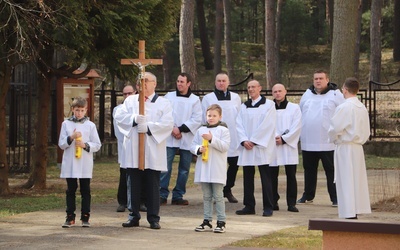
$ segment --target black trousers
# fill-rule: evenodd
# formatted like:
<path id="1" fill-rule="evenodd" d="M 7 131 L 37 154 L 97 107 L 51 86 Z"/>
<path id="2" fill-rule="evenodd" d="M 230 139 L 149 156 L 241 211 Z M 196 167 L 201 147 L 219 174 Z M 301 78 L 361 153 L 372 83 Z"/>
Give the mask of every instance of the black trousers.
<path id="1" fill-rule="evenodd" d="M 296 205 L 297 195 L 297 182 L 296 175 L 297 165 L 285 165 L 286 181 L 287 185 L 286 186 L 286 201 L 288 206 L 294 206 Z M 273 198 L 274 204 L 278 204 L 277 203 L 280 198 L 278 191 L 278 182 L 279 170 L 279 166 L 273 166 L 275 167 L 270 167 L 271 177 L 272 186 Z"/>
<path id="2" fill-rule="evenodd" d="M 334 151 L 322 151 L 318 152 L 310 151 L 302 151 L 304 171 L 304 175 L 305 185 L 304 189 L 303 198 L 309 200 L 313 200 L 315 196 L 317 183 L 318 166 L 319 160 L 321 160 L 325 173 L 327 181 L 327 187 L 330 198 L 332 202 L 337 202 L 336 187 L 334 181 Z"/>
<path id="3" fill-rule="evenodd" d="M 119 206 L 120 205 L 127 206 L 127 178 L 126 169 L 122 168 L 120 168 L 120 175 L 118 189 L 117 198 Z"/>
<path id="4" fill-rule="evenodd" d="M 91 179 L 89 178 L 80 178 L 79 181 L 80 190 L 81 198 L 81 215 L 90 215 L 91 196 L 90 183 Z M 76 207 L 76 191 L 78 187 L 78 179 L 76 178 L 66 178 L 67 185 L 66 196 L 66 204 L 67 206 L 66 211 L 67 215 L 71 215 L 75 213 Z"/>
<path id="5" fill-rule="evenodd" d="M 238 160 L 238 156 L 234 157 L 227 157 L 228 166 L 227 175 L 227 179 L 226 184 L 223 190 L 224 194 L 229 193 L 231 193 L 231 188 L 234 187 L 237 174 L 238 170 L 238 166 L 237 164 Z"/>
<path id="6" fill-rule="evenodd" d="M 254 184 L 255 166 L 243 166 L 243 174 L 244 196 L 244 202 L 245 207 L 254 210 L 256 203 L 254 193 Z M 271 177 L 269 169 L 270 169 L 268 165 L 259 165 L 258 167 L 261 179 L 262 188 L 263 206 L 263 210 L 273 210 L 273 198 L 271 181 Z"/>
<path id="7" fill-rule="evenodd" d="M 160 204 L 160 196 L 159 192 L 160 186 L 160 171 L 148 169 L 143 170 L 128 168 L 127 171 L 127 176 L 128 192 L 129 196 L 128 201 L 128 208 L 130 212 L 130 217 L 134 220 L 140 221 L 141 216 L 139 211 L 141 200 L 142 194 L 145 190 L 146 197 L 147 213 L 147 219 L 149 223 L 154 222 L 159 222 L 160 218 L 159 216 Z"/>

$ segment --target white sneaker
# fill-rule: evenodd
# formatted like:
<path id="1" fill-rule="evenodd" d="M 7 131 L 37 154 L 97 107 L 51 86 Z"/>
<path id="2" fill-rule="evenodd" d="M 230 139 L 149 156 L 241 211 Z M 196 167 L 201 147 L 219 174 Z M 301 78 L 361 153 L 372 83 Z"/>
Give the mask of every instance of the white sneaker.
<path id="1" fill-rule="evenodd" d="M 224 233 L 225 231 L 225 222 L 223 221 L 217 221 L 217 225 L 215 229 L 214 228 L 214 233 Z"/>
<path id="2" fill-rule="evenodd" d="M 195 231 L 198 232 L 212 231 L 212 225 L 211 225 L 209 220 L 203 220 L 203 223 L 195 228 Z"/>

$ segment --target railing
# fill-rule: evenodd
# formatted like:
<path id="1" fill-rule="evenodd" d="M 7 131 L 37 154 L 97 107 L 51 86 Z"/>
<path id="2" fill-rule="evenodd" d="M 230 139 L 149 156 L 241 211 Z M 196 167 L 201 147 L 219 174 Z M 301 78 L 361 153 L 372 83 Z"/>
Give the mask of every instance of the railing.
<path id="1" fill-rule="evenodd" d="M 369 82 L 369 109 L 371 128 L 371 138 L 400 138 L 400 88 L 395 86 L 400 80 L 398 80 L 390 83 L 380 83 L 372 81 Z"/>

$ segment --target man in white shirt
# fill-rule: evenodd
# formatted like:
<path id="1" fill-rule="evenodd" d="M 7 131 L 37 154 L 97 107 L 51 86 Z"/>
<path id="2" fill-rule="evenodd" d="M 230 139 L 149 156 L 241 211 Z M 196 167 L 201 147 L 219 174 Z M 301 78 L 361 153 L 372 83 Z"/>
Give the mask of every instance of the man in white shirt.
<path id="1" fill-rule="evenodd" d="M 258 81 L 254 80 L 248 82 L 247 88 L 250 99 L 241 105 L 241 108 L 237 117 L 237 127 L 239 152 L 238 165 L 243 166 L 243 175 L 244 197 L 243 201 L 245 208 L 236 211 L 236 215 L 242 215 L 255 214 L 255 207 L 256 203 L 254 193 L 254 184 L 255 166 L 258 166 L 262 186 L 263 208 L 263 216 L 272 216 L 273 212 L 273 200 L 271 178 L 269 165 L 275 157 L 276 153 L 275 141 L 276 111 L 273 102 L 260 95 L 262 88 Z"/>
<path id="2" fill-rule="evenodd" d="M 303 95 L 300 101 L 300 106 L 302 113 L 302 129 L 300 138 L 303 160 L 305 186 L 303 195 L 296 203 L 301 204 L 312 202 L 315 196 L 317 182 L 318 166 L 319 159 L 321 160 L 326 176 L 329 195 L 333 206 L 337 207 L 337 201 L 336 188 L 334 182 L 334 151 L 335 145 L 329 141 L 328 131 L 329 127 L 330 119 L 333 115 L 337 106 L 344 102 L 343 94 L 337 89 L 337 85 L 330 82 L 326 71 L 319 70 L 314 73 L 313 78 L 313 84 Z"/>
<path id="3" fill-rule="evenodd" d="M 280 197 L 278 193 L 278 187 L 279 165 L 285 165 L 286 181 L 286 200 L 289 212 L 297 212 L 299 211 L 296 206 L 297 194 L 297 184 L 296 175 L 297 165 L 299 162 L 298 144 L 301 130 L 301 111 L 299 105 L 289 102 L 286 97 L 287 92 L 283 84 L 278 83 L 273 86 L 272 90 L 272 94 L 274 98 L 276 113 L 277 111 L 276 130 L 275 139 L 277 152 L 275 161 L 270 164 L 270 168 L 272 183 L 272 188 L 274 200 L 274 210 L 279 210 L 278 201 Z"/>
<path id="4" fill-rule="evenodd" d="M 139 115 L 139 95 L 133 95 L 128 97 L 124 102 L 121 108 L 116 111 L 115 118 L 118 128 L 124 136 L 125 158 L 125 163 L 127 167 L 127 174 L 128 196 L 128 208 L 130 212 L 128 220 L 121 225 L 124 227 L 138 227 L 141 216 L 139 211 L 142 188 L 146 188 L 147 220 L 150 224 L 150 229 L 160 229 L 161 227 L 159 223 L 160 219 L 159 213 L 160 207 L 159 193 L 160 185 L 160 172 L 167 171 L 166 140 L 170 135 L 173 128 L 173 123 L 172 108 L 169 101 L 155 93 L 157 82 L 156 76 L 150 72 L 146 72 L 144 81 L 145 109 L 145 115 Z M 145 163 L 144 170 L 139 170 L 139 133 L 145 133 L 144 147 L 145 153 Z"/>
<path id="5" fill-rule="evenodd" d="M 117 199 L 119 205 L 116 212 L 124 212 L 127 205 L 127 192 L 126 171 L 126 167 L 123 162 L 124 158 L 124 154 L 123 145 L 124 135 L 120 132 L 116 123 L 115 119 L 113 119 L 114 130 L 115 135 L 117 139 L 118 151 L 118 162 L 120 166 L 120 175 L 118 188 Z M 132 85 L 126 85 L 123 89 L 122 94 L 123 92 L 123 97 L 124 101 L 128 96 L 135 94 L 135 91 Z M 115 117 L 115 114 L 118 108 L 120 108 L 122 104 L 118 104 L 113 110 L 113 118 Z"/>
<path id="6" fill-rule="evenodd" d="M 358 214 L 371 213 L 371 209 L 369 196 L 367 175 L 363 149 L 363 145 L 368 139 L 370 135 L 369 117 L 368 112 L 364 105 L 358 100 L 357 95 L 360 85 L 357 79 L 352 77 L 346 79 L 342 89 L 346 101 L 337 107 L 335 113 L 331 119 L 330 127 L 328 132 L 331 140 L 336 146 L 334 155 L 335 159 L 335 177 L 337 193 L 339 218 L 356 219 Z"/>
<path id="7" fill-rule="evenodd" d="M 226 123 L 228 127 L 230 134 L 230 141 L 231 141 L 227 159 L 228 165 L 227 175 L 227 179 L 226 184 L 224 188 L 224 197 L 226 197 L 230 203 L 237 203 L 238 201 L 234 196 L 231 189 L 234 187 L 237 173 L 238 169 L 238 154 L 237 147 L 238 141 L 237 141 L 236 118 L 239 112 L 241 103 L 241 99 L 239 95 L 233 92 L 228 89 L 230 82 L 228 75 L 224 72 L 220 72 L 222 73 L 217 74 L 215 80 L 215 91 L 204 96 L 202 100 L 203 118 L 203 123 L 206 123 L 205 115 L 208 107 L 213 104 L 218 104 L 222 109 L 222 121 Z"/>
<path id="8" fill-rule="evenodd" d="M 171 175 L 173 162 L 176 153 L 179 149 L 179 157 L 178 173 L 175 186 L 172 191 L 172 205 L 188 205 L 190 202 L 182 197 L 186 192 L 186 186 L 190 170 L 192 155 L 190 148 L 193 138 L 197 130 L 201 126 L 202 118 L 202 109 L 200 100 L 198 96 L 193 94 L 190 89 L 191 81 L 190 75 L 186 73 L 180 73 L 176 82 L 176 91 L 168 92 L 165 96 L 171 103 L 173 109 L 174 127 L 170 135 L 167 140 L 167 163 L 168 171 L 161 173 L 160 180 L 160 205 L 166 205 L 169 192 L 169 186 Z"/>

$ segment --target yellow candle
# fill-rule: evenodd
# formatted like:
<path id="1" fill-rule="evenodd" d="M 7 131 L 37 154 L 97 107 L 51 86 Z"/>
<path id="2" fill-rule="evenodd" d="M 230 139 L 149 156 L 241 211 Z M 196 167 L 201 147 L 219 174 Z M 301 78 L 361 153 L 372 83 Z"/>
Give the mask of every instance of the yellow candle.
<path id="1" fill-rule="evenodd" d="M 205 150 L 202 154 L 202 160 L 204 161 L 208 161 L 208 149 L 209 151 L 208 146 L 208 140 L 204 139 L 203 138 L 202 145 L 204 148 L 205 146 L 206 152 Z"/>
<path id="2" fill-rule="evenodd" d="M 75 152 L 75 157 L 77 158 L 81 158 L 82 152 L 82 148 L 77 146 L 76 145 Z M 76 142 L 79 141 L 83 140 L 81 139 L 83 138 L 79 137 L 77 139 L 76 137 Z"/>

